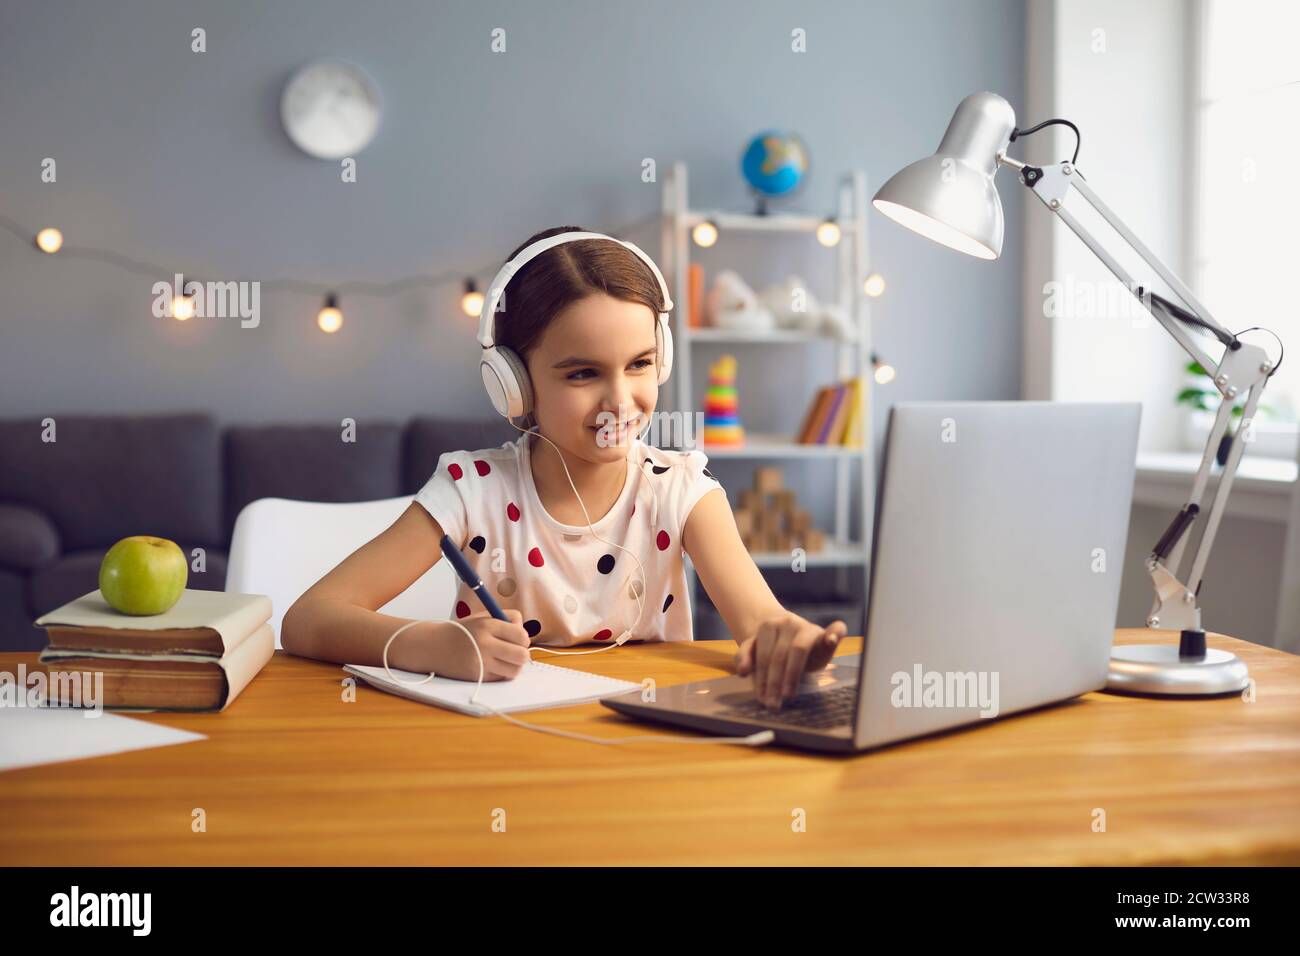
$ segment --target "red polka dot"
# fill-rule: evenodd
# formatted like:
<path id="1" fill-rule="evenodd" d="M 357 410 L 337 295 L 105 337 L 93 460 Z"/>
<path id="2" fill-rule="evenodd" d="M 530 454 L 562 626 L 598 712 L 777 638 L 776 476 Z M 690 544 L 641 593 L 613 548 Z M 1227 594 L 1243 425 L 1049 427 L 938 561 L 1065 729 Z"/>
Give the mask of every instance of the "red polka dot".
<path id="1" fill-rule="evenodd" d="M 656 542 L 658 549 L 662 551 L 667 549 L 670 544 L 670 537 L 666 531 L 667 530 L 660 530 L 657 535 Z"/>
<path id="2" fill-rule="evenodd" d="M 453 480 L 458 480 L 462 477 L 463 472 L 460 466 L 453 462 L 448 465 L 448 471 Z"/>
<path id="3" fill-rule="evenodd" d="M 481 476 L 485 476 L 490 473 L 490 465 L 485 460 L 477 459 L 473 461 L 477 472 Z"/>
<path id="4" fill-rule="evenodd" d="M 466 602 L 462 601 L 458 601 L 456 605 L 456 616 L 460 618 L 467 617 L 470 613 L 470 609 Z"/>
<path id="5" fill-rule="evenodd" d="M 535 567 L 542 567 L 544 563 L 542 555 L 538 547 L 533 547 L 528 553 L 528 560 L 531 565 Z"/>
<path id="6" fill-rule="evenodd" d="M 509 502 L 507 509 L 507 514 L 510 520 L 517 523 L 520 519 L 520 511 L 514 502 Z"/>
<path id="7" fill-rule="evenodd" d="M 613 632 L 607 628 L 598 632 L 593 636 L 593 640 L 600 641 L 610 640 Z"/>

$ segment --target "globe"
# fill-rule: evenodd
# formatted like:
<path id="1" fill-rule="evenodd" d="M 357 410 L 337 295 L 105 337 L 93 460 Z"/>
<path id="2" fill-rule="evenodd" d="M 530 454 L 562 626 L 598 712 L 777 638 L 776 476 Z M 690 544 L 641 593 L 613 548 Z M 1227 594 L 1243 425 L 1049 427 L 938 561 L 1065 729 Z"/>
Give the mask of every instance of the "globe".
<path id="1" fill-rule="evenodd" d="M 794 134 L 773 130 L 769 130 L 759 134 L 750 141 L 743 155 L 741 163 L 743 175 L 752 188 L 764 196 L 774 197 L 788 194 L 799 186 L 808 169 L 808 153 L 801 139 Z"/>

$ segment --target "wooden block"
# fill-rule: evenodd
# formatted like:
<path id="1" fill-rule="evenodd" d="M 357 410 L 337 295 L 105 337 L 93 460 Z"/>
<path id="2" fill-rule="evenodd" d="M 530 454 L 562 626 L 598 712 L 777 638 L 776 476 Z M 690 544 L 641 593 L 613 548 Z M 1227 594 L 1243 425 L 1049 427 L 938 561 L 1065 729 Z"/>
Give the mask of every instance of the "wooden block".
<path id="1" fill-rule="evenodd" d="M 819 553 L 825 549 L 825 534 L 822 530 L 813 528 L 808 530 L 804 538 L 804 547 L 806 552 L 810 554 Z"/>
<path id="2" fill-rule="evenodd" d="M 740 510 L 733 513 L 735 518 L 737 528 L 743 538 L 754 530 L 754 515 L 752 511 L 746 510 Z"/>
<path id="3" fill-rule="evenodd" d="M 795 497 L 795 492 L 791 489 L 781 489 L 772 493 L 772 504 L 776 509 L 784 512 L 794 510 L 797 504 Z"/>
<path id="4" fill-rule="evenodd" d="M 739 492 L 739 507 L 744 510 L 755 511 L 759 510 L 761 505 L 762 497 L 758 491 L 754 489 L 744 489 Z"/>
<path id="5" fill-rule="evenodd" d="M 783 477 L 781 469 L 773 466 L 764 466 L 756 469 L 754 476 L 754 488 L 761 493 L 773 492 L 781 490 L 783 486 Z"/>
<path id="6" fill-rule="evenodd" d="M 808 531 L 811 527 L 811 518 L 810 513 L 805 510 L 799 509 L 795 509 L 788 517 L 788 526 L 790 531 L 796 535 L 802 535 Z"/>

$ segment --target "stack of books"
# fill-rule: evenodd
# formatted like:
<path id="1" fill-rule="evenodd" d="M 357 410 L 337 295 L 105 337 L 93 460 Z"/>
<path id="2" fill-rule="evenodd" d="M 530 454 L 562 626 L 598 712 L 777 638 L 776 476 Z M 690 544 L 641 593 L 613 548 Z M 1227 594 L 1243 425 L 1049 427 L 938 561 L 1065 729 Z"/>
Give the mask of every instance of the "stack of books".
<path id="1" fill-rule="evenodd" d="M 272 658 L 275 648 L 271 599 L 265 595 L 186 589 L 172 609 L 157 615 L 133 616 L 116 611 L 97 589 L 37 619 L 35 625 L 46 628 L 48 644 L 38 659 L 46 674 L 102 673 L 102 704 L 103 708 L 202 711 L 223 711 Z M 78 700 L 59 701 L 58 688 L 68 683 L 50 678 L 49 704 L 80 705 Z"/>
<path id="2" fill-rule="evenodd" d="M 807 412 L 796 441 L 801 444 L 826 444 L 860 448 L 862 440 L 862 411 L 863 378 L 859 376 L 819 389 Z"/>

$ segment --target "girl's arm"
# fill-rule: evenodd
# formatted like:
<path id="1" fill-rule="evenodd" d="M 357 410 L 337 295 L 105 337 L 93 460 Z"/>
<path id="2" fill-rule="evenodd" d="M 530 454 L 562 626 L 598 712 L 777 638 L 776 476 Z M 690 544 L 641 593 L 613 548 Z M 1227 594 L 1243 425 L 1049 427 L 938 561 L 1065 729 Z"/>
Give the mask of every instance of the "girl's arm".
<path id="1" fill-rule="evenodd" d="M 381 666 L 384 642 L 409 620 L 380 613 L 376 610 L 404 591 L 441 558 L 440 543 L 443 533 L 438 521 L 415 501 L 391 526 L 348 556 L 298 598 L 285 614 L 280 628 L 283 648 L 296 655 L 337 662 Z M 390 666 L 415 672 L 435 670 L 437 648 L 445 643 L 445 630 L 450 626 L 426 621 L 406 630 L 391 646 L 388 658 Z"/>
<path id="2" fill-rule="evenodd" d="M 742 542 L 724 490 L 719 487 L 703 495 L 692 509 L 683 531 L 683 545 L 708 593 L 738 644 L 736 663 L 738 675 L 753 674 L 755 695 L 770 707 L 777 707 L 794 694 L 803 673 L 826 667 L 847 627 L 842 621 L 835 621 L 827 628 L 822 628 L 782 608 Z"/>

